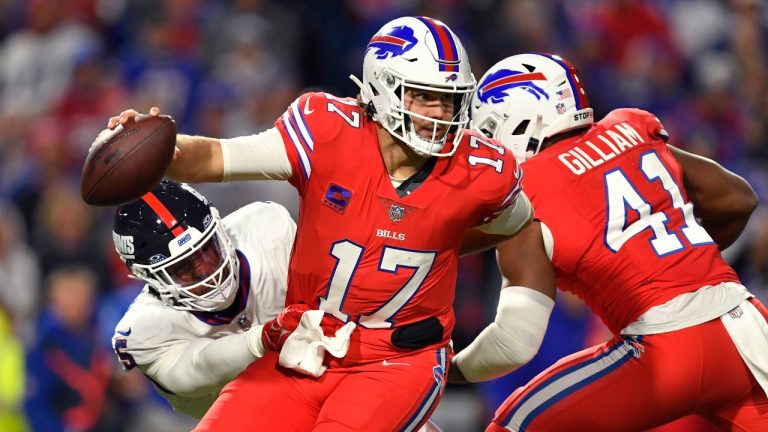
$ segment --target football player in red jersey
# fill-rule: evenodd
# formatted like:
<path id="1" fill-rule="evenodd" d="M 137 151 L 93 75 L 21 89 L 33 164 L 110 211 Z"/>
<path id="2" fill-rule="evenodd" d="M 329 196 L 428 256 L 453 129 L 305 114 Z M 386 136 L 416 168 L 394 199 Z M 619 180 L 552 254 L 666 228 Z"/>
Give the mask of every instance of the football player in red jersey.
<path id="1" fill-rule="evenodd" d="M 473 125 L 488 136 L 498 139 L 514 152 L 526 173 L 522 184 L 535 209 L 534 230 L 506 241 L 498 247 L 502 271 L 514 284 L 515 274 L 526 266 L 519 253 L 530 242 L 543 242 L 555 272 L 558 288 L 579 295 L 615 334 L 613 340 L 561 359 L 526 385 L 514 391 L 498 410 L 487 431 L 642 431 L 691 414 L 699 415 L 720 429 L 745 431 L 768 430 L 768 329 L 766 308 L 747 290 L 719 252 L 737 239 L 758 201 L 747 181 L 711 161 L 668 145 L 668 134 L 655 115 L 639 109 L 616 109 L 596 123 L 576 70 L 563 58 L 546 54 L 523 54 L 510 57 L 494 65 L 479 82 L 472 106 Z M 455 356 L 450 380 L 487 380 L 495 372 L 475 361 L 476 353 L 495 348 L 482 333 L 469 347 Z"/>
<path id="2" fill-rule="evenodd" d="M 460 243 L 467 232 L 483 232 L 499 241 L 529 228 L 532 214 L 529 201 L 520 190 L 520 172 L 513 154 L 498 142 L 464 129 L 475 84 L 463 45 L 447 25 L 427 17 L 405 17 L 390 21 L 370 41 L 365 51 L 362 80 L 352 78 L 361 87 L 358 98 L 341 98 L 320 92 L 301 95 L 277 121 L 275 127 L 254 135 L 230 139 L 218 139 L 178 135 L 178 152 L 166 175 L 188 182 L 258 179 L 287 179 L 300 193 L 300 208 L 297 234 L 290 263 L 286 305 L 303 303 L 334 317 L 339 324 L 357 322 L 346 357 L 327 361 L 328 368 L 318 379 L 278 366 L 278 353 L 268 353 L 229 384 L 198 426 L 198 431 L 235 429 L 247 424 L 262 430 L 369 431 L 418 430 L 441 398 L 450 357 L 449 341 L 454 325 L 453 303 Z M 129 110 L 109 120 L 109 129 L 123 123 L 137 112 Z M 514 307 L 529 304 L 528 295 L 509 294 Z M 542 293 L 544 309 L 552 307 L 552 299 Z"/>

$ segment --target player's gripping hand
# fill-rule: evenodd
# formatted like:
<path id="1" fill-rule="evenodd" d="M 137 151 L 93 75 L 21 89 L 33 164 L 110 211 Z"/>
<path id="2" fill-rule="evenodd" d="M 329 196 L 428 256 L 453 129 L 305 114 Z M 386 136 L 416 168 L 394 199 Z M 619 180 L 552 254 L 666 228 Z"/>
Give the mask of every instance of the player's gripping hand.
<path id="1" fill-rule="evenodd" d="M 252 327 L 247 333 L 247 339 L 249 348 L 255 357 L 259 358 L 269 351 L 280 351 L 288 338 L 298 327 L 304 312 L 310 310 L 309 306 L 305 304 L 294 304 L 286 307 L 278 316 L 261 326 Z M 333 335 L 339 324 L 332 316 L 326 314 L 323 318 L 320 324 L 326 335 Z"/>
<path id="2" fill-rule="evenodd" d="M 134 117 L 141 114 L 133 109 L 129 109 L 122 112 L 117 116 L 109 117 L 107 128 L 109 129 L 113 129 L 119 125 L 124 124 Z M 156 107 L 152 107 L 148 113 L 153 116 L 158 116 L 160 113 L 160 108 Z"/>
<path id="3" fill-rule="evenodd" d="M 288 306 L 275 318 L 265 323 L 262 329 L 261 336 L 261 341 L 263 346 L 266 351 L 279 351 L 291 333 L 296 330 L 304 313 L 311 308 L 305 304 L 294 304 Z"/>
<path id="4" fill-rule="evenodd" d="M 102 131 L 89 149 L 89 154 L 93 147 L 100 141 L 99 137 L 108 137 L 119 125 L 125 125 L 128 121 L 141 114 L 137 111 L 133 109 L 129 109 L 120 113 L 119 115 L 110 117 L 106 129 Z M 154 116 L 160 115 L 161 111 L 159 107 L 152 107 L 149 112 L 149 115 Z M 176 160 L 180 152 L 178 145 L 174 151 L 172 159 Z"/>

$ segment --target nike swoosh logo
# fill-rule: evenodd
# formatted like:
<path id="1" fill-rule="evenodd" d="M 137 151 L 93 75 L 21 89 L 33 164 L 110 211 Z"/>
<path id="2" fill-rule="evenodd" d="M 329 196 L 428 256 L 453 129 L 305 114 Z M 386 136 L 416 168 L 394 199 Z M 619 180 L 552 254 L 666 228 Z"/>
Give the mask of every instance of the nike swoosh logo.
<path id="1" fill-rule="evenodd" d="M 314 112 L 314 110 L 309 110 L 309 103 L 311 99 L 311 97 L 308 97 L 306 101 L 304 106 L 303 113 L 306 115 L 308 115 Z"/>
<path id="2" fill-rule="evenodd" d="M 385 366 L 398 366 L 396 365 L 410 366 L 410 364 L 409 363 L 391 362 L 386 361 L 388 360 L 383 360 L 382 365 Z"/>
<path id="3" fill-rule="evenodd" d="M 118 331 L 115 331 L 119 334 L 127 337 L 128 335 L 129 337 L 132 331 L 131 327 L 129 327 L 127 331 L 116 330 Z"/>

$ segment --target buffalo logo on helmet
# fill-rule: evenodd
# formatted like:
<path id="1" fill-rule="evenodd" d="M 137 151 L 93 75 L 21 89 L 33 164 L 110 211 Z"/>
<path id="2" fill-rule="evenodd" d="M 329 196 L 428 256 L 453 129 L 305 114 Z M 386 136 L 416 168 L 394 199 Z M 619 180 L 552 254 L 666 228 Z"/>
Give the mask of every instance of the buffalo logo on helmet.
<path id="1" fill-rule="evenodd" d="M 374 35 L 367 46 L 367 50 L 376 50 L 374 54 L 378 60 L 399 56 L 413 48 L 417 42 L 413 29 L 406 26 L 400 26 L 392 29 L 388 33 Z"/>
<path id="2" fill-rule="evenodd" d="M 501 69 L 490 74 L 482 81 L 478 84 L 478 97 L 482 103 L 500 103 L 509 95 L 506 91 L 515 88 L 522 88 L 529 92 L 539 100 L 543 97 L 549 100 L 549 94 L 533 82 L 536 81 L 546 81 L 546 77 L 540 72 L 523 72 L 506 69 Z"/>

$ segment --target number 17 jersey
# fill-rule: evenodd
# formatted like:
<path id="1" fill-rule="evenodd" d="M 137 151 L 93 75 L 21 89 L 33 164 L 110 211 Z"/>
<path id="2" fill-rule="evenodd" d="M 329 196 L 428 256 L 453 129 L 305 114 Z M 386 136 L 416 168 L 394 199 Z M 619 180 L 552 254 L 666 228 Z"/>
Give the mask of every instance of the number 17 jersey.
<path id="1" fill-rule="evenodd" d="M 276 123 L 284 142 L 293 173 L 290 181 L 298 190 L 301 197 L 297 236 L 290 264 L 286 304 L 303 302 L 322 309 L 344 322 L 354 321 L 366 329 L 390 329 L 436 316 L 445 328 L 440 343 L 447 343 L 454 325 L 453 304 L 457 270 L 458 248 L 465 233 L 470 228 L 490 221 L 514 202 L 520 189 L 518 168 L 513 156 L 499 144 L 470 132 L 466 133 L 453 156 L 438 158 L 428 178 L 410 194 L 400 197 L 393 186 L 383 161 L 377 137 L 377 123 L 367 118 L 354 99 L 340 99 L 324 93 L 308 93 L 299 98 Z"/>

